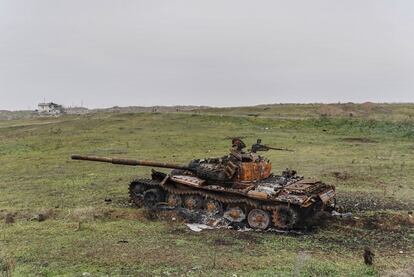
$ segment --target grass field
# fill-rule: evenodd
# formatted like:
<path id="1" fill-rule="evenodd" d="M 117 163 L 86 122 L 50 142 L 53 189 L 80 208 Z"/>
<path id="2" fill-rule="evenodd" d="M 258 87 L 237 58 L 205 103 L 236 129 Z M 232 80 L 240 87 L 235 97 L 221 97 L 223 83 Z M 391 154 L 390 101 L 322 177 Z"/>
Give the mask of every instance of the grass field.
<path id="1" fill-rule="evenodd" d="M 355 105 L 351 106 L 289 105 L 218 109 L 165 113 L 95 113 L 79 116 L 48 117 L 0 121 L 0 276 L 11 272 L 15 276 L 293 276 L 376 276 L 413 270 L 414 250 L 414 220 L 411 213 L 414 209 L 414 105 Z M 211 230 L 193 234 L 182 222 L 169 219 L 148 219 L 144 211 L 129 206 L 126 186 L 133 177 L 150 175 L 150 169 L 71 161 L 68 156 L 75 153 L 162 160 L 185 163 L 196 157 L 220 156 L 228 152 L 229 137 L 240 136 L 250 144 L 260 137 L 266 144 L 294 149 L 295 152 L 266 152 L 273 164 L 274 171 L 278 172 L 288 167 L 295 169 L 302 175 L 320 179 L 337 186 L 339 204 L 354 215 L 348 219 L 333 219 L 313 232 L 298 235 L 252 232 L 245 233 L 229 230 Z M 376 254 L 373 267 L 365 266 L 362 256 L 365 247 L 370 247 Z"/>

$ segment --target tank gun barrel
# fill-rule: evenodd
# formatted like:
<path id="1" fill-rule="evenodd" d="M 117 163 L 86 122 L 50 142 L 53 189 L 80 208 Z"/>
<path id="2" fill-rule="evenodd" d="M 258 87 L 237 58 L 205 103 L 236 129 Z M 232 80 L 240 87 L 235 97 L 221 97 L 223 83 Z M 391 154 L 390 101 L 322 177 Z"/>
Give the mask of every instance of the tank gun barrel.
<path id="1" fill-rule="evenodd" d="M 100 157 L 96 156 L 71 155 L 71 159 L 76 160 L 92 161 L 101 162 L 124 165 L 135 166 L 143 166 L 154 167 L 174 169 L 189 170 L 190 170 L 189 166 L 180 164 L 160 162 L 155 161 L 143 160 L 138 160 L 119 158 Z"/>
<path id="2" fill-rule="evenodd" d="M 253 145 L 252 144 L 251 152 L 255 153 L 259 151 L 267 151 L 272 150 L 285 151 L 294 152 L 294 150 L 283 148 L 270 147 L 270 146 L 259 144 L 258 143 Z"/>

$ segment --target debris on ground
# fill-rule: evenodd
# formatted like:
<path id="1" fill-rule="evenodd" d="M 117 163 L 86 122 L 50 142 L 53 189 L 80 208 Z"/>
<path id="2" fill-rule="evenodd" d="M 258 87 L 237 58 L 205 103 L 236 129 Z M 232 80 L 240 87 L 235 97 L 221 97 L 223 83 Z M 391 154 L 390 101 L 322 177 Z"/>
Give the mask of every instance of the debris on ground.
<path id="1" fill-rule="evenodd" d="M 201 232 L 203 230 L 209 229 L 208 230 L 214 229 L 214 228 L 205 224 L 193 223 L 187 223 L 186 226 L 192 231 L 197 232 Z"/>
<path id="2" fill-rule="evenodd" d="M 11 224 L 15 222 L 14 217 L 14 215 L 10 213 L 7 213 L 5 217 L 4 222 L 7 224 Z"/>
<path id="3" fill-rule="evenodd" d="M 344 218 L 348 218 L 352 217 L 352 213 L 350 212 L 341 213 L 334 210 L 333 210 L 331 214 L 334 217 Z"/>
<path id="4" fill-rule="evenodd" d="M 373 264 L 373 260 L 375 255 L 372 250 L 368 247 L 365 247 L 363 256 L 364 260 L 364 263 L 367 265 L 371 265 Z"/>
<path id="5" fill-rule="evenodd" d="M 108 203 L 112 202 L 112 199 L 108 197 L 107 196 L 104 200 L 104 202 Z"/>
<path id="6" fill-rule="evenodd" d="M 31 220 L 41 222 L 45 221 L 48 217 L 48 215 L 41 213 L 37 213 L 39 214 L 35 214 L 31 219 Z"/>
<path id="7" fill-rule="evenodd" d="M 299 235 L 304 233 L 297 230 L 284 230 L 273 228 L 269 228 L 265 230 L 259 230 L 250 228 L 246 222 L 236 221 L 239 219 L 232 220 L 232 216 L 227 218 L 224 215 L 210 214 L 202 210 L 198 211 L 189 210 L 185 208 L 181 208 L 172 209 L 165 206 L 160 206 L 159 209 L 158 214 L 162 216 L 163 218 L 167 217 L 176 222 L 178 218 L 183 221 L 186 226 L 193 232 L 200 232 L 204 230 L 223 229 L 228 229 L 235 230 L 239 232 L 248 232 L 252 231 L 259 232 L 267 232 L 296 234 Z"/>
<path id="8" fill-rule="evenodd" d="M 129 241 L 127 240 L 120 240 L 116 243 L 129 243 Z"/>

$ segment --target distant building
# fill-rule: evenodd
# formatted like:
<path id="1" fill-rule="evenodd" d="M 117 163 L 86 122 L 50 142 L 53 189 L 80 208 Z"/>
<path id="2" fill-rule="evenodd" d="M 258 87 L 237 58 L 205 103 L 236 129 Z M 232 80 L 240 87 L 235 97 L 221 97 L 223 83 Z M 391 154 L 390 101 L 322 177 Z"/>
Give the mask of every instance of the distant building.
<path id="1" fill-rule="evenodd" d="M 64 113 L 64 109 L 62 105 L 59 105 L 55 103 L 51 102 L 47 103 L 39 103 L 38 106 L 38 111 L 40 114 L 57 115 Z"/>

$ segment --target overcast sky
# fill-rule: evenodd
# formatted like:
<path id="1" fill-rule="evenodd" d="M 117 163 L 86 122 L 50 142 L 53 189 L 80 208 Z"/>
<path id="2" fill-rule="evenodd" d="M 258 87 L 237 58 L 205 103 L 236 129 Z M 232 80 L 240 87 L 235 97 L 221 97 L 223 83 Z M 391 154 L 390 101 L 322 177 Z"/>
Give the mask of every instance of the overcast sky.
<path id="1" fill-rule="evenodd" d="M 83 105 L 87 107 L 101 107 L 137 105 L 171 105 L 182 104 L 226 106 L 287 102 L 365 102 L 414 102 L 414 0 L 304 0 L 300 1 L 184 0 L 107 1 L 98 0 L 0 0 L 0 109 L 32 109 L 44 99 L 67 105 Z"/>

